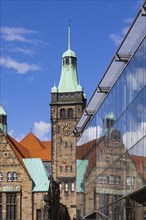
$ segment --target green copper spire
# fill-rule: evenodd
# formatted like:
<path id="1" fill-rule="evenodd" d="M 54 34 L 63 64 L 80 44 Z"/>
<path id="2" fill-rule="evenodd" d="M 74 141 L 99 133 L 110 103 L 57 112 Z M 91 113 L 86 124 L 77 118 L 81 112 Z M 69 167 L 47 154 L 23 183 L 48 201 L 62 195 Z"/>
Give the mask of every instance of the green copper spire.
<path id="1" fill-rule="evenodd" d="M 70 44 L 71 46 L 70 37 L 70 23 L 68 26 L 68 50 L 70 50 Z"/>
<path id="2" fill-rule="evenodd" d="M 77 59 L 75 54 L 71 49 L 71 45 L 70 28 L 70 23 L 68 26 L 68 50 L 63 53 L 62 60 L 62 68 L 61 75 L 58 87 L 58 92 L 82 92 L 83 89 L 82 88 L 80 84 L 79 84 L 77 72 Z"/>
<path id="3" fill-rule="evenodd" d="M 1 104 L 0 105 L 0 129 L 5 133 L 3 134 L 7 135 L 7 115 Z"/>

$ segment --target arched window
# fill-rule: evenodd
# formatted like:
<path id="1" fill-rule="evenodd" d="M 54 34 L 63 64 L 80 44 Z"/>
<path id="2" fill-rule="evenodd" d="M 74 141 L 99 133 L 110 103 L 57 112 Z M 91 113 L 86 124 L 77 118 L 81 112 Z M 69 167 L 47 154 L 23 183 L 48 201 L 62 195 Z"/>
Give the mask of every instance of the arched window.
<path id="1" fill-rule="evenodd" d="M 73 110 L 74 109 L 70 108 L 68 110 L 68 116 L 69 118 L 73 118 Z"/>
<path id="2" fill-rule="evenodd" d="M 65 109 L 61 109 L 60 112 L 60 116 L 61 118 L 65 118 Z"/>
<path id="3" fill-rule="evenodd" d="M 15 172 L 13 172 L 13 181 L 17 181 L 17 173 Z"/>
<path id="4" fill-rule="evenodd" d="M 3 181 L 3 175 L 0 171 L 0 181 Z"/>
<path id="5" fill-rule="evenodd" d="M 12 181 L 12 174 L 13 173 L 9 172 L 7 174 L 7 181 Z"/>

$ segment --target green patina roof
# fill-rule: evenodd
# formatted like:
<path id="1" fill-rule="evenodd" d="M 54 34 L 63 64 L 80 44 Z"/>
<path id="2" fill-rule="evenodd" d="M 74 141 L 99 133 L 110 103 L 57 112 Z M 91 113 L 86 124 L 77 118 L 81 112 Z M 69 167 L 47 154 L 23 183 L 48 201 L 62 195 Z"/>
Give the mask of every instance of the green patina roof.
<path id="1" fill-rule="evenodd" d="M 7 115 L 5 111 L 2 106 L 1 104 L 0 106 L 0 115 L 2 115 L 6 116 Z"/>
<path id="2" fill-rule="evenodd" d="M 58 88 L 56 86 L 52 87 L 51 92 L 54 93 L 74 92 L 81 92 L 83 91 L 82 87 L 79 83 L 78 78 L 76 65 L 74 63 L 74 66 L 71 62 L 67 64 L 63 64 L 62 67 L 61 75 L 59 83 Z M 70 49 L 70 26 L 68 26 L 68 50 L 63 53 L 63 60 L 70 58 L 71 60 L 71 57 L 76 58 L 76 56 L 74 52 Z"/>
<path id="3" fill-rule="evenodd" d="M 54 85 L 51 90 L 52 93 L 57 93 L 58 91 L 57 87 Z"/>
<path id="4" fill-rule="evenodd" d="M 67 57 L 76 57 L 75 53 L 70 49 L 68 49 L 68 50 L 64 52 L 62 58 Z"/>
<path id="5" fill-rule="evenodd" d="M 83 188 L 82 187 L 84 180 L 84 176 L 86 169 L 86 168 L 88 164 L 88 160 L 76 160 L 76 168 L 77 166 L 76 171 L 77 175 L 76 184 L 76 191 L 79 192 L 83 192 Z"/>
<path id="6" fill-rule="evenodd" d="M 25 165 L 34 183 L 32 191 L 35 192 L 41 192 L 45 191 L 44 192 L 48 191 L 49 186 L 49 182 L 50 182 L 48 179 L 49 174 L 43 164 L 42 160 L 38 158 L 32 158 L 34 159 L 30 158 L 32 159 L 23 159 Z"/>
<path id="7" fill-rule="evenodd" d="M 80 86 L 78 81 L 76 68 L 72 65 L 66 65 L 62 67 L 62 70 L 60 80 L 58 87 L 58 92 L 73 92 L 82 91 L 82 87 Z"/>

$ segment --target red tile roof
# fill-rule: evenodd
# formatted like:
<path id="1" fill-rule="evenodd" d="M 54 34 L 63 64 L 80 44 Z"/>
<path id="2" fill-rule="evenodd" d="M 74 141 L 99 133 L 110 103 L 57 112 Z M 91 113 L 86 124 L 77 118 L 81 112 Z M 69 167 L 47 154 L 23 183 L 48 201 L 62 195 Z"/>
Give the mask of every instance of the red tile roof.
<path id="1" fill-rule="evenodd" d="M 31 158 L 40 158 L 44 161 L 51 161 L 51 141 L 43 141 L 41 142 L 33 133 L 29 133 L 28 135 L 23 138 L 20 142 L 21 145 L 27 149 L 29 153 Z"/>
<path id="2" fill-rule="evenodd" d="M 146 179 L 146 174 L 145 170 L 146 164 L 146 157 L 142 156 L 132 155 L 131 156 L 136 165 L 137 169 L 139 172 L 139 174 L 140 172 L 145 179 Z"/>
<path id="3" fill-rule="evenodd" d="M 6 139 L 11 147 L 13 151 L 23 167 L 26 172 L 30 178 L 31 178 L 22 159 L 25 157 L 30 158 L 30 155 L 28 151 L 23 146 L 10 136 L 8 134 L 6 138 Z"/>
<path id="4" fill-rule="evenodd" d="M 31 132 L 23 138 L 20 142 L 20 143 L 28 149 L 32 149 L 37 150 L 45 149 L 45 147 L 39 139 Z"/>

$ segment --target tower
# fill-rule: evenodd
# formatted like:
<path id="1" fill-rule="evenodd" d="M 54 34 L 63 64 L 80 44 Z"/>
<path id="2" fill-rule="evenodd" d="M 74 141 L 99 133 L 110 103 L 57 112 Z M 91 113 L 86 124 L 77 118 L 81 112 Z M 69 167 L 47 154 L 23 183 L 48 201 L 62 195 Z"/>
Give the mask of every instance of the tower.
<path id="1" fill-rule="evenodd" d="M 7 135 L 7 115 L 1 104 L 0 105 L 0 129 L 5 133 L 3 134 Z"/>
<path id="2" fill-rule="evenodd" d="M 68 49 L 63 53 L 62 60 L 62 69 L 59 83 L 58 87 L 54 86 L 51 91 L 51 101 L 50 105 L 51 109 L 52 136 L 52 174 L 55 180 L 59 182 L 61 194 L 61 203 L 67 206 L 72 220 L 76 215 L 76 138 L 73 134 L 73 130 L 86 104 L 86 98 L 81 85 L 79 84 L 77 72 L 77 58 L 75 54 L 70 47 L 70 26 L 68 26 Z"/>

